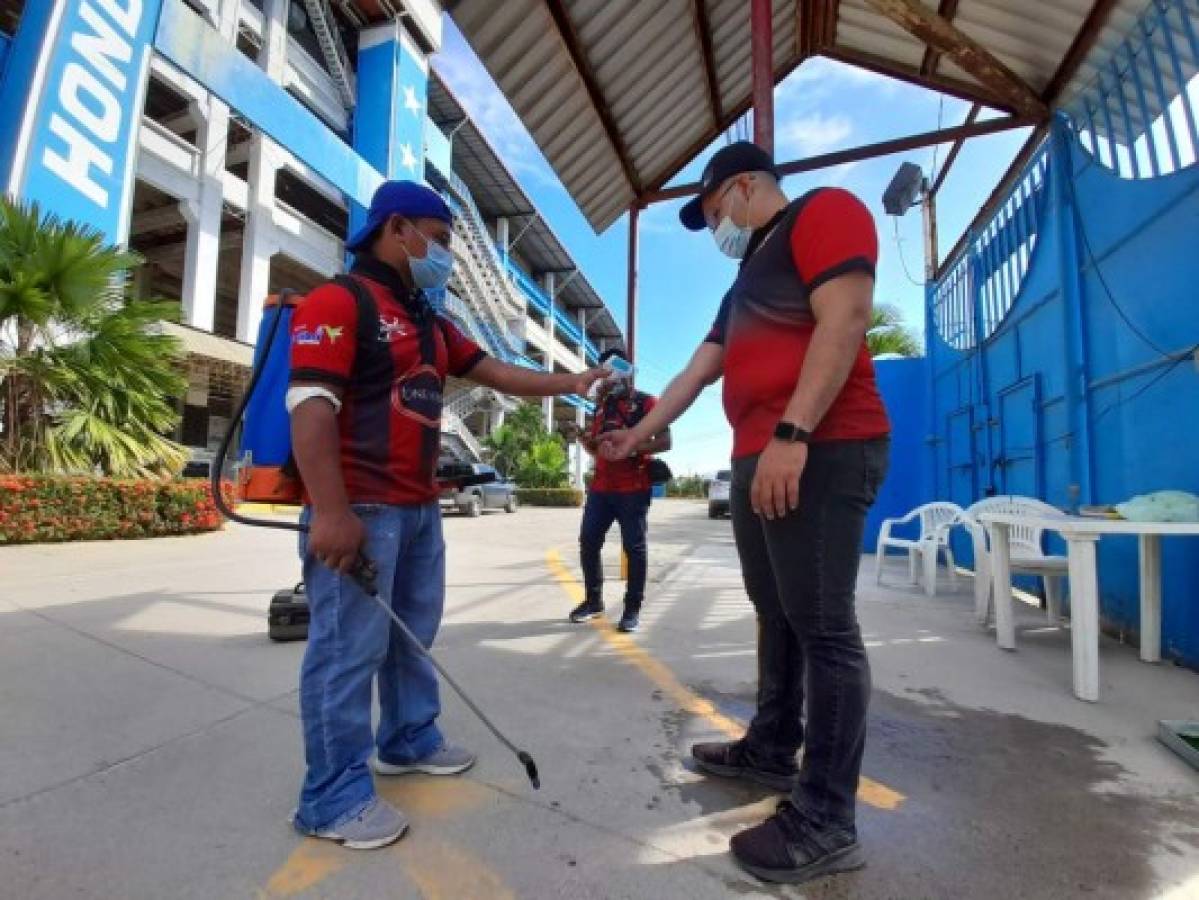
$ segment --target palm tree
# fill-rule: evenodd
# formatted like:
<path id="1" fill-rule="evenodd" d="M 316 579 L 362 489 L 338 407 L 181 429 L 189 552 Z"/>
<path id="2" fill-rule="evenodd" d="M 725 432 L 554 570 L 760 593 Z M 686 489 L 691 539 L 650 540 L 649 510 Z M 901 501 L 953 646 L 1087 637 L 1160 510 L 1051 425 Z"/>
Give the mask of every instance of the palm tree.
<path id="1" fill-rule="evenodd" d="M 155 332 L 156 323 L 176 316 L 174 304 L 131 299 L 128 292 L 128 272 L 142 262 L 139 256 L 104 245 L 102 236 L 88 228 L 41 215 L 36 207 L 0 200 L 0 470 L 98 473 L 124 477 L 175 474 L 186 459 L 186 450 L 165 437 L 179 421 L 174 402 L 185 388 L 177 340 Z"/>
<path id="2" fill-rule="evenodd" d="M 483 441 L 489 451 L 493 465 L 506 478 L 514 474 L 522 459 L 534 445 L 546 438 L 549 434 L 545 427 L 542 409 L 538 404 L 523 403 L 507 416 L 505 423 Z"/>
<path id="3" fill-rule="evenodd" d="M 564 488 L 568 482 L 568 461 L 566 453 L 559 439 L 555 436 L 547 436 L 538 441 L 522 456 L 516 471 L 516 483 L 522 487 L 541 488 Z"/>
<path id="4" fill-rule="evenodd" d="M 914 332 L 904 325 L 902 316 L 896 308 L 882 303 L 873 309 L 870 327 L 867 333 L 867 344 L 872 357 L 887 355 L 905 357 L 921 356 L 923 350 L 920 340 Z"/>

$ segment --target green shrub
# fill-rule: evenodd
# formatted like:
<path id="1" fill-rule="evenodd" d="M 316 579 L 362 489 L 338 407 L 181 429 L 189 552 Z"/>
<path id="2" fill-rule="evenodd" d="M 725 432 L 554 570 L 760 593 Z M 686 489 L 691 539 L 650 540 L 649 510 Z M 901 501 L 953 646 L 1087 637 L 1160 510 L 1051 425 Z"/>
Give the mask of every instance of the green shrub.
<path id="1" fill-rule="evenodd" d="M 0 477 L 0 544 L 139 538 L 204 532 L 218 529 L 223 522 L 213 502 L 209 484 L 204 481 L 123 480 L 68 476 L 41 476 L 9 475 Z M 232 496 L 227 488 L 226 499 Z"/>
<path id="2" fill-rule="evenodd" d="M 520 503 L 532 506 L 563 507 L 580 507 L 583 503 L 584 495 L 582 491 L 576 488 L 519 488 L 516 493 Z"/>
<path id="3" fill-rule="evenodd" d="M 702 477 L 693 475 L 673 478 L 666 486 L 666 496 L 673 498 L 706 498 L 706 482 Z"/>

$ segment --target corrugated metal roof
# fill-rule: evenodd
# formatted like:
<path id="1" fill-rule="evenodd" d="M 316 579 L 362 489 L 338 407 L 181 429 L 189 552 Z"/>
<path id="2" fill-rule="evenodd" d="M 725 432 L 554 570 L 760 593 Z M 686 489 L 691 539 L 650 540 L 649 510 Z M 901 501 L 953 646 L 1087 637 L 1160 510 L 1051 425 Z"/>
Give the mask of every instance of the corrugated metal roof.
<path id="1" fill-rule="evenodd" d="M 447 5 L 453 18 L 595 230 L 604 231 L 640 196 L 661 187 L 746 110 L 751 90 L 749 3 L 744 0 L 520 0 L 458 0 Z M 1001 106 L 977 79 L 944 58 L 922 74 L 927 47 L 877 10 L 869 0 L 773 0 L 775 75 L 779 80 L 800 64 L 804 25 L 798 10 L 821 6 L 837 15 L 832 44 L 819 52 L 906 79 L 940 84 L 946 90 Z M 1093 0 L 960 0 L 952 23 L 994 55 L 1039 95 L 1050 85 L 1096 4 Z M 1147 0 L 1118 0 L 1083 64 L 1066 85 L 1055 105 L 1064 105 L 1093 79 L 1096 67 L 1134 22 Z M 709 96 L 701 35 L 703 21 L 708 24 L 717 94 L 716 110 Z M 941 7 L 937 0 L 921 0 L 932 11 Z"/>
<path id="2" fill-rule="evenodd" d="M 481 213 L 490 221 L 503 217 L 510 219 L 510 238 L 521 236 L 511 254 L 530 275 L 539 276 L 550 271 L 564 276 L 578 268 L 574 259 L 499 155 L 440 76 L 435 70 L 430 72 L 428 95 L 428 113 L 433 122 L 448 134 L 452 132 L 452 164 L 454 171 L 467 186 Z M 620 340 L 622 334 L 610 312 L 585 275 L 571 277 L 558 292 L 557 298 L 566 308 L 598 310 L 594 320 L 588 322 L 588 331 L 600 336 Z"/>

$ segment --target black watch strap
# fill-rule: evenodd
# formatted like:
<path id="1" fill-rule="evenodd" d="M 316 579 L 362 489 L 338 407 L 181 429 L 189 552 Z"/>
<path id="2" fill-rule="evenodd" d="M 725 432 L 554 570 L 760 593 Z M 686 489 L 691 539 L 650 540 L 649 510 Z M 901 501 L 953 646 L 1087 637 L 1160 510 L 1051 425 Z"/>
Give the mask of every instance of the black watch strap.
<path id="1" fill-rule="evenodd" d="M 792 423 L 784 421 L 780 421 L 776 426 L 774 432 L 774 438 L 784 442 L 793 443 L 810 443 L 812 436 L 810 432 Z"/>

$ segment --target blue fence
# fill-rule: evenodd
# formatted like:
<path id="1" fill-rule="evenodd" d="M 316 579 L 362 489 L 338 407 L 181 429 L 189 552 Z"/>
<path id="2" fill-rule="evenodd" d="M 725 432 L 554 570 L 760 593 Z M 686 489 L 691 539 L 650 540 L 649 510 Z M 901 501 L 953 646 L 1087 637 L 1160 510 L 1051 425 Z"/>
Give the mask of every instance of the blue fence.
<path id="1" fill-rule="evenodd" d="M 1067 510 L 1088 503 L 1112 503 L 1160 489 L 1199 490 L 1199 272 L 1196 236 L 1199 219 L 1199 168 L 1196 163 L 1196 18 L 1193 0 L 1156 0 L 1065 114 L 1059 112 L 1048 137 L 992 216 L 972 233 L 926 291 L 927 358 L 921 362 L 923 384 L 893 363 L 879 363 L 879 380 L 896 425 L 895 466 L 872 520 L 871 541 L 881 517 L 904 513 L 919 502 L 944 498 L 966 506 L 990 494 L 1034 495 Z M 1163 633 L 1165 655 L 1199 666 L 1199 605 L 1192 599 L 1199 576 L 1199 550 L 1193 541 L 1177 540 L 1165 542 Z M 1133 539 L 1105 539 L 1100 545 L 1102 612 L 1107 627 L 1127 634 L 1139 629 L 1137 547 Z M 918 426 L 909 419 L 913 407 L 924 413 Z"/>

